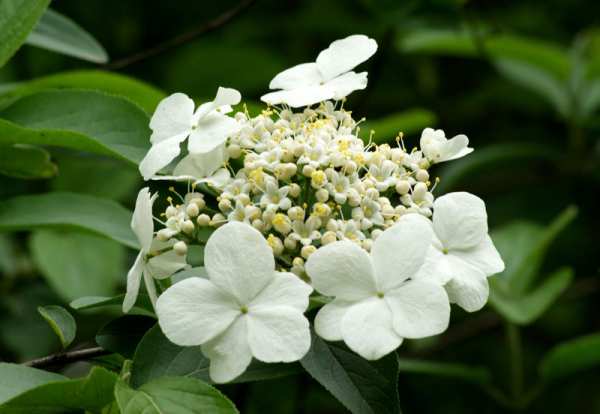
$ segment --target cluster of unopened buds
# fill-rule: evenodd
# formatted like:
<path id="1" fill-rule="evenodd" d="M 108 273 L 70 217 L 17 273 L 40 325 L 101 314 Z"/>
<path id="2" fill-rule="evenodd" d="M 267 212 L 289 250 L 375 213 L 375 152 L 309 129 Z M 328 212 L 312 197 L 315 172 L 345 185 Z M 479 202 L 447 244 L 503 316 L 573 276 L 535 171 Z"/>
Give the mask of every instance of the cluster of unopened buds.
<path id="1" fill-rule="evenodd" d="M 433 194 L 437 181 L 429 172 L 431 165 L 465 156 L 472 151 L 464 134 L 447 140 L 442 130 L 424 129 L 419 148 L 407 149 L 400 133 L 391 144 L 376 145 L 360 131 L 360 125 L 344 107 L 344 99 L 350 92 L 367 87 L 367 72 L 355 73 L 352 69 L 376 53 L 376 41 L 360 34 L 336 41 L 318 55 L 316 62 L 300 64 L 277 75 L 269 86 L 277 90 L 262 97 L 269 105 L 259 116 L 250 116 L 246 110 L 232 114 L 232 105 L 240 104 L 240 92 L 220 87 L 214 100 L 198 106 L 184 94 L 176 93 L 162 100 L 151 120 L 151 148 L 139 167 L 145 180 L 167 180 L 187 183 L 188 193 L 182 195 L 171 189 L 166 210 L 154 218 L 152 209 L 155 198 L 146 187 L 139 192 L 132 225 L 142 249 L 129 275 L 124 311 L 135 305 L 142 278 L 154 306 L 163 332 L 174 343 L 185 346 L 202 345 L 202 352 L 211 360 L 210 375 L 215 382 L 228 382 L 244 372 L 253 357 L 264 362 L 287 362 L 299 360 L 310 348 L 309 322 L 305 314 L 310 298 L 318 295 L 323 306 L 314 319 L 315 332 L 326 340 L 341 340 L 365 359 L 377 359 L 396 349 L 404 338 L 419 338 L 439 334 L 447 328 L 451 302 L 473 312 L 486 304 L 488 293 L 487 277 L 503 270 L 504 265 L 488 235 L 484 201 L 469 193 L 451 193 L 435 199 Z M 185 257 L 191 244 L 204 244 L 204 268 L 161 292 L 157 291 L 170 283 L 156 283 L 188 267 Z M 187 140 L 187 150 L 182 154 L 181 144 Z M 154 221 L 162 226 L 155 232 Z"/>

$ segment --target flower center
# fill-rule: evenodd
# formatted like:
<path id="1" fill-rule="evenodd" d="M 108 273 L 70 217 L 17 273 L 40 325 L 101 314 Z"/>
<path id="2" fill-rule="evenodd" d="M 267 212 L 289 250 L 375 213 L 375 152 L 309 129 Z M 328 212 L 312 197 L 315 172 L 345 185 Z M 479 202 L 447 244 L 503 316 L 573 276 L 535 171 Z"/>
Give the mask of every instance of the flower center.
<path id="1" fill-rule="evenodd" d="M 383 297 L 384 299 L 384 293 L 382 292 L 377 292 L 376 294 L 378 298 L 382 299 Z"/>
<path id="2" fill-rule="evenodd" d="M 442 251 L 443 254 L 446 255 L 450 252 L 448 250 L 447 248 L 443 248 Z"/>
<path id="3" fill-rule="evenodd" d="M 246 314 L 248 313 L 248 309 L 247 306 L 242 306 L 240 309 L 240 310 L 242 314 Z"/>

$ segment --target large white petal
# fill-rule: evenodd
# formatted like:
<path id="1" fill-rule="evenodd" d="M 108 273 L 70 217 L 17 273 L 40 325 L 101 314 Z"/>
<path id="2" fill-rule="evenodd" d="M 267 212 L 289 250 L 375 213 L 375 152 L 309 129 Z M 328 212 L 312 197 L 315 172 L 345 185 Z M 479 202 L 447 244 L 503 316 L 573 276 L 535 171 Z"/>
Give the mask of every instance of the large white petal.
<path id="1" fill-rule="evenodd" d="M 435 233 L 445 248 L 449 250 L 456 249 L 468 249 L 474 247 L 480 243 L 488 232 L 487 215 L 484 202 L 478 197 L 472 194 L 465 192 L 453 192 L 437 198 L 434 204 L 433 225 Z"/>
<path id="2" fill-rule="evenodd" d="M 502 272 L 505 267 L 504 263 L 499 253 L 495 247 L 492 240 L 489 235 L 485 235 L 482 241 L 474 248 L 466 250 L 454 250 L 451 254 L 472 266 L 482 271 L 486 276 L 490 276 Z"/>
<path id="3" fill-rule="evenodd" d="M 161 329 L 170 341 L 181 346 L 193 346 L 202 344 L 212 339 L 223 332 L 234 320 L 237 316 L 241 315 L 241 309 L 233 297 L 217 287 L 214 283 L 206 279 L 193 277 L 181 281 L 168 288 L 158 299 L 156 306 L 156 311 Z"/>
<path id="4" fill-rule="evenodd" d="M 322 78 L 316 63 L 303 63 L 283 71 L 276 75 L 271 81 L 269 85 L 269 89 L 283 89 L 288 90 L 321 84 Z"/>
<path id="5" fill-rule="evenodd" d="M 224 145 L 221 145 L 206 153 L 201 153 L 189 154 L 182 159 L 174 169 L 173 174 L 175 176 L 190 176 L 199 179 L 207 177 L 213 174 L 217 170 L 222 167 L 227 158 L 226 150 Z"/>
<path id="6" fill-rule="evenodd" d="M 154 280 L 147 270 L 146 266 L 144 266 L 143 276 L 145 287 L 146 287 L 146 291 L 150 299 L 151 303 L 154 308 L 156 308 L 156 304 L 158 296 L 156 286 Z"/>
<path id="7" fill-rule="evenodd" d="M 173 137 L 184 135 L 183 140 L 191 129 L 193 121 L 194 103 L 188 96 L 182 93 L 175 93 L 162 100 L 158 105 L 150 121 L 150 127 L 153 132 L 150 141 L 154 144 Z"/>
<path id="8" fill-rule="evenodd" d="M 386 291 L 399 285 L 407 279 L 415 275 L 424 262 L 428 249 L 431 244 L 433 235 L 430 221 L 426 218 L 419 214 L 406 214 L 400 218 L 396 224 L 386 230 L 376 239 L 371 250 L 371 254 L 379 291 Z"/>
<path id="9" fill-rule="evenodd" d="M 318 85 L 316 86 L 310 86 L 288 90 L 283 90 L 269 93 L 262 96 L 261 100 L 271 105 L 286 104 L 293 108 L 312 105 L 327 100 L 332 99 L 334 95 L 334 90 L 324 85 Z"/>
<path id="10" fill-rule="evenodd" d="M 197 128 L 192 131 L 188 140 L 188 151 L 193 154 L 210 152 L 225 143 L 228 138 L 237 132 L 241 128 L 239 123 L 235 119 L 217 112 L 212 112 L 204 117 L 198 124 Z"/>
<path id="11" fill-rule="evenodd" d="M 139 292 L 143 269 L 144 263 L 144 253 L 140 252 L 137 257 L 132 267 L 129 271 L 127 277 L 127 284 L 126 293 L 122 307 L 123 307 L 123 312 L 126 313 L 133 307 L 137 299 Z"/>
<path id="12" fill-rule="evenodd" d="M 412 280 L 399 287 L 385 294 L 385 300 L 392 311 L 394 328 L 397 334 L 406 338 L 422 338 L 438 334 L 447 330 L 450 314 L 450 306 L 448 297 L 443 287 L 436 283 L 417 280 Z"/>
<path id="13" fill-rule="evenodd" d="M 431 245 L 428 250 L 424 263 L 415 276 L 414 279 L 422 279 L 428 281 L 437 283 L 442 286 L 452 278 L 452 267 L 448 260 L 448 255 L 443 254 L 439 247 L 434 245 Z"/>
<path id="14" fill-rule="evenodd" d="M 487 279 L 483 273 L 473 273 L 468 275 L 462 274 L 456 276 L 444 286 L 451 302 L 457 304 L 466 311 L 471 312 L 478 311 L 486 304 L 489 294 L 489 287 Z"/>
<path id="15" fill-rule="evenodd" d="M 257 308 L 279 306 L 288 306 L 296 309 L 301 312 L 305 311 L 309 304 L 309 296 L 313 290 L 312 287 L 300 279 L 295 274 L 287 272 L 275 272 L 275 276 L 271 281 L 252 301 L 248 306 L 251 310 Z"/>
<path id="16" fill-rule="evenodd" d="M 139 170 L 144 179 L 145 180 L 149 180 L 159 171 L 171 163 L 181 152 L 180 145 L 186 138 L 188 134 L 171 137 L 170 138 L 153 145 L 149 150 L 139 165 Z"/>
<path id="17" fill-rule="evenodd" d="M 214 100 L 210 102 L 207 102 L 199 106 L 194 115 L 196 122 L 200 121 L 207 115 L 218 108 L 224 113 L 228 113 L 231 109 L 230 105 L 237 105 L 241 100 L 241 93 L 235 89 L 229 88 L 219 87 Z"/>
<path id="18" fill-rule="evenodd" d="M 346 312 L 342 320 L 342 332 L 343 338 L 347 346 L 367 360 L 376 360 L 398 348 L 402 342 L 402 338 L 396 334 L 392 326 L 392 313 L 385 301 L 377 297 L 373 297 L 362 301 L 350 307 Z"/>
<path id="19" fill-rule="evenodd" d="M 333 93 L 333 99 L 340 100 L 356 90 L 361 90 L 366 88 L 367 84 L 367 72 L 356 73 L 354 72 L 348 72 L 337 77 L 327 82 L 324 86 L 331 89 Z"/>
<path id="20" fill-rule="evenodd" d="M 208 342 L 202 345 L 202 351 L 210 360 L 210 364 L 209 373 L 212 380 L 217 383 L 223 383 L 231 381 L 243 373 L 251 362 L 252 356 L 248 342 L 247 323 L 247 316 L 241 316 L 236 319 L 235 322 L 220 335 Z"/>
<path id="21" fill-rule="evenodd" d="M 349 241 L 337 241 L 320 248 L 308 258 L 305 268 L 314 288 L 321 293 L 328 296 L 335 296 L 341 299 L 352 300 L 359 300 L 376 293 L 376 286 L 370 257 L 365 251 L 354 243 Z"/>
<path id="22" fill-rule="evenodd" d="M 315 318 L 314 323 L 316 333 L 324 339 L 330 341 L 338 341 L 343 339 L 341 327 L 343 318 L 348 310 L 353 304 L 355 302 L 349 302 L 337 299 L 334 299 L 333 301 L 325 305 L 320 309 Z"/>
<path id="23" fill-rule="evenodd" d="M 196 181 L 196 183 L 206 183 L 211 186 L 217 189 L 223 189 L 231 180 L 231 174 L 227 168 L 222 168 L 217 170 L 214 174 L 206 178 L 201 179 Z"/>
<path id="24" fill-rule="evenodd" d="M 173 250 L 171 250 L 150 258 L 146 264 L 146 272 L 152 277 L 158 279 L 163 279 L 169 277 L 176 272 L 189 266 L 186 261 L 186 257 L 178 254 Z"/>
<path id="25" fill-rule="evenodd" d="M 262 362 L 292 362 L 301 359 L 309 350 L 311 341 L 310 337 L 309 322 L 302 312 L 287 306 L 271 307 L 272 308 L 262 307 L 258 309 L 250 310 L 247 316 L 248 326 L 248 340 L 253 356 Z"/>
<path id="26" fill-rule="evenodd" d="M 247 304 L 256 297 L 275 276 L 275 263 L 272 250 L 260 232 L 247 224 L 239 222 L 230 222 L 217 229 L 210 237 L 205 248 L 204 264 L 211 280 L 218 286 L 235 296 L 243 304 Z"/>
<path id="27" fill-rule="evenodd" d="M 142 252 L 147 253 L 150 251 L 153 239 L 154 223 L 153 225 L 152 207 L 157 195 L 152 196 L 148 187 L 145 187 L 139 191 L 136 201 L 136 203 L 131 222 L 131 227 L 137 238 L 141 246 Z"/>
<path id="28" fill-rule="evenodd" d="M 359 64 L 370 58 L 377 51 L 377 45 L 376 41 L 364 35 L 352 35 L 342 39 L 332 42 L 328 48 L 320 52 L 316 60 L 320 72 L 325 80 L 329 80 L 334 78 L 341 74 L 351 70 Z"/>
<path id="29" fill-rule="evenodd" d="M 456 136 L 448 141 L 444 144 L 444 148 L 441 159 L 437 160 L 437 162 L 440 162 L 452 160 L 463 157 L 463 156 L 467 155 L 473 151 L 473 148 L 469 148 L 468 145 L 469 141 L 466 135 L 460 135 Z"/>

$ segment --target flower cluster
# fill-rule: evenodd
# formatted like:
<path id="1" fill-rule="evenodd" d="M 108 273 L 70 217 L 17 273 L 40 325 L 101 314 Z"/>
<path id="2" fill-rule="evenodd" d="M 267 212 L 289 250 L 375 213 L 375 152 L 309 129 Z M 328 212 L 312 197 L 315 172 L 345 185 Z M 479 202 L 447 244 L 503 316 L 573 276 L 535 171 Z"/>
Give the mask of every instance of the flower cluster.
<path id="1" fill-rule="evenodd" d="M 243 373 L 253 357 L 264 362 L 287 362 L 299 360 L 310 347 L 309 320 L 304 316 L 313 290 L 326 302 L 314 319 L 315 332 L 326 340 L 342 340 L 365 359 L 377 359 L 397 348 L 404 338 L 418 338 L 439 334 L 447 328 L 451 302 L 473 312 L 486 304 L 488 293 L 487 277 L 502 270 L 504 265 L 488 235 L 484 201 L 469 193 L 452 193 L 434 199 L 435 182 L 430 173 L 431 165 L 465 156 L 472 151 L 464 134 L 448 140 L 442 130 L 424 129 L 419 148 L 407 149 L 401 133 L 389 144 L 376 145 L 360 131 L 360 125 L 344 107 L 344 96 L 367 85 L 367 72 L 356 73 L 351 70 L 376 52 L 376 41 L 360 34 L 336 41 L 318 55 L 316 62 L 298 65 L 275 76 L 269 87 L 280 90 L 262 96 L 270 106 L 256 117 L 246 111 L 231 113 L 242 97 L 236 90 L 220 87 L 214 100 L 195 108 L 192 100 L 179 92 L 161 101 L 150 123 L 152 147 L 139 166 L 144 179 L 188 182 L 188 194 L 168 198 L 169 206 L 156 219 L 163 227 L 154 233 L 152 209 L 154 198 L 146 187 L 139 193 L 132 225 L 143 249 L 129 275 L 124 311 L 133 307 L 142 276 L 166 337 L 182 346 L 200 345 L 211 362 L 210 372 L 213 380 L 225 383 Z M 155 279 L 168 278 L 187 266 L 185 258 L 189 244 L 204 244 L 205 272 L 174 284 L 158 297 Z M 187 150 L 182 154 L 181 144 L 187 140 Z"/>

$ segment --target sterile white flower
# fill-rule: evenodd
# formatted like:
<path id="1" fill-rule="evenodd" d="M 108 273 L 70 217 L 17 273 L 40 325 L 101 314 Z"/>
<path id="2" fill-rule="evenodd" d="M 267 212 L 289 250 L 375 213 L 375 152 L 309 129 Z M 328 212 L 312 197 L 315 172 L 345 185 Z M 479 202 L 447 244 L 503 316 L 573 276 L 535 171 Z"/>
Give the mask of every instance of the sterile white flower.
<path id="1" fill-rule="evenodd" d="M 250 363 L 253 357 L 264 362 L 291 362 L 301 359 L 310 347 L 309 322 L 302 313 L 307 309 L 312 288 L 293 274 L 275 271 L 275 262 L 272 250 L 262 235 L 252 227 L 243 223 L 231 222 L 217 229 L 208 240 L 205 250 L 205 267 L 209 278 L 192 277 L 177 283 L 168 289 L 159 297 L 156 308 L 160 326 L 168 339 L 179 346 L 193 346 L 202 345 L 202 351 L 210 360 L 210 378 L 216 382 L 227 382 L 242 374 Z"/>
<path id="2" fill-rule="evenodd" d="M 476 196 L 465 192 L 453 192 L 437 198 L 433 205 L 434 210 L 432 227 L 434 232 L 433 239 L 424 265 L 419 272 L 419 277 L 437 279 L 439 283 L 444 284 L 450 300 L 469 312 L 481 309 L 487 301 L 489 293 L 487 277 L 500 272 L 504 270 L 504 263 L 488 234 L 487 215 L 484 202 Z"/>
<path id="3" fill-rule="evenodd" d="M 180 154 L 180 144 L 189 136 L 188 149 L 190 153 L 204 153 L 209 152 L 225 142 L 228 137 L 239 130 L 240 126 L 236 120 L 224 114 L 231 110 L 230 106 L 239 103 L 241 99 L 240 93 L 234 89 L 219 87 L 215 99 L 200 105 L 194 112 L 194 101 L 182 93 L 174 93 L 160 102 L 150 121 L 150 127 L 153 131 L 150 139 L 152 146 L 140 164 L 139 169 L 145 180 L 149 179 L 161 169 L 166 166 Z"/>
<path id="4" fill-rule="evenodd" d="M 352 35 L 345 38 L 332 42 L 328 48 L 320 52 L 315 62 L 300 64 L 282 72 L 273 78 L 269 86 L 270 89 L 281 89 L 262 96 L 261 100 L 272 105 L 284 103 L 292 107 L 298 107 L 310 105 L 331 99 L 340 100 L 356 90 L 365 88 L 367 84 L 367 72 L 355 73 L 352 69 L 372 56 L 378 50 L 376 41 L 364 35 Z"/>
<path id="5" fill-rule="evenodd" d="M 415 275 L 423 263 L 432 238 L 431 226 L 429 220 L 417 214 L 409 214 L 400 218 L 397 223 L 379 235 L 372 246 L 370 255 L 353 242 L 339 241 L 323 246 L 309 257 L 305 267 L 315 289 L 324 295 L 336 297 L 333 301 L 325 305 L 318 313 L 315 320 L 315 331 L 324 339 L 333 341 L 342 340 L 353 350 L 366 359 L 371 360 L 378 359 L 397 348 L 405 338 L 421 338 L 441 333 L 448 327 L 450 308 L 447 294 L 439 284 L 424 279 L 414 279 Z"/>
<path id="6" fill-rule="evenodd" d="M 173 243 L 160 242 L 154 238 L 154 227 L 152 213 L 152 206 L 158 194 L 151 195 L 147 186 L 138 193 L 136 204 L 131 223 L 132 229 L 139 241 L 141 249 L 134 263 L 127 276 L 127 290 L 123 305 L 123 312 L 127 313 L 132 308 L 136 301 L 141 283 L 142 275 L 149 296 L 153 304 L 156 302 L 156 290 L 153 279 L 162 279 L 170 276 L 179 270 L 187 267 L 185 256 L 178 255 L 172 248 Z"/>
<path id="7" fill-rule="evenodd" d="M 469 154 L 474 150 L 468 146 L 469 141 L 466 135 L 461 134 L 456 136 L 451 139 L 447 139 L 443 130 L 439 129 L 435 130 L 431 128 L 425 128 L 422 133 L 420 141 L 420 145 L 422 152 L 429 161 L 436 163 L 457 159 Z"/>

